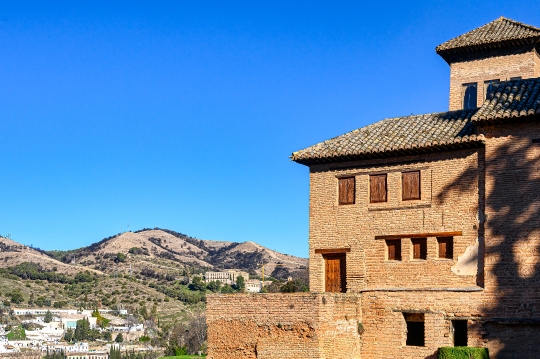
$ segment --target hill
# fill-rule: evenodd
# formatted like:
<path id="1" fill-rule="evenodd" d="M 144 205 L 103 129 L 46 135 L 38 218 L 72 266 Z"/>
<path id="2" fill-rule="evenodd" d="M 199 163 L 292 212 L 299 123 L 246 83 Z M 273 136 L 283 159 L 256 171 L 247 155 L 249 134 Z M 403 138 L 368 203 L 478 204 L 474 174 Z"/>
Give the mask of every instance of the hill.
<path id="1" fill-rule="evenodd" d="M 49 256 L 65 264 L 71 263 L 80 266 L 111 274 L 123 274 L 147 277 L 166 276 L 180 277 L 209 270 L 218 271 L 222 269 L 234 268 L 246 271 L 253 275 L 261 275 L 261 263 L 266 264 L 265 271 L 266 275 L 275 274 L 280 277 L 285 277 L 306 269 L 307 265 L 307 259 L 284 254 L 272 250 L 253 242 L 230 242 L 202 240 L 169 230 L 156 228 L 123 233 L 106 238 L 87 247 L 68 251 L 52 251 L 46 252 Z"/>

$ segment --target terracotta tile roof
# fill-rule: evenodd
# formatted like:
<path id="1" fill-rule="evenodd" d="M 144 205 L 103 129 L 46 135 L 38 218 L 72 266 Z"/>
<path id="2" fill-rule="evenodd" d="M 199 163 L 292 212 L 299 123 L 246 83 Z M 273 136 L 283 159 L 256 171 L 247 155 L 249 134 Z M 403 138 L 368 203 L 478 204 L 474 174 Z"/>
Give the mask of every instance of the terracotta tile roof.
<path id="1" fill-rule="evenodd" d="M 458 111 L 420 115 L 416 115 L 386 119 L 293 153 L 291 157 L 293 161 L 304 164 L 345 161 L 349 160 L 411 153 L 435 151 L 445 147 L 456 148 L 465 147 L 483 141 L 483 135 L 476 136 L 475 126 L 471 123 L 471 117 L 477 111 L 476 110 Z"/>
<path id="2" fill-rule="evenodd" d="M 534 78 L 515 81 L 502 82 L 497 86 L 495 86 L 488 92 L 486 100 L 482 106 L 472 117 L 472 122 L 480 122 L 504 119 L 509 119 L 535 115 L 540 115 L 540 78 Z"/>
<path id="3" fill-rule="evenodd" d="M 447 41 L 436 47 L 437 53 L 441 54 L 442 52 L 453 51 L 460 49 L 474 47 L 476 48 L 481 47 L 490 48 L 490 45 L 505 43 L 517 45 L 520 44 L 532 44 L 540 42 L 540 28 L 533 27 L 504 17 L 500 17 L 492 22 L 452 39 Z"/>

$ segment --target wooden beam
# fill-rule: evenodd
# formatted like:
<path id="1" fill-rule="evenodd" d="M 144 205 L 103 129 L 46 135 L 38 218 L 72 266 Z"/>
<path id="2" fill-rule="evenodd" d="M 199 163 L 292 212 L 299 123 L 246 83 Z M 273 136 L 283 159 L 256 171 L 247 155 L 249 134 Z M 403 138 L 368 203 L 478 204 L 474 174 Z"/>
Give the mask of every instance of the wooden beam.
<path id="1" fill-rule="evenodd" d="M 351 249 L 349 248 L 335 248 L 333 249 L 315 249 L 315 253 L 318 254 L 323 254 L 346 253 L 351 251 Z"/>
<path id="2" fill-rule="evenodd" d="M 375 236 L 376 241 L 377 240 L 382 239 L 393 239 L 410 238 L 414 238 L 437 237 L 461 236 L 462 236 L 462 231 L 456 231 L 452 232 L 440 232 L 422 233 L 406 234 L 384 235 Z"/>

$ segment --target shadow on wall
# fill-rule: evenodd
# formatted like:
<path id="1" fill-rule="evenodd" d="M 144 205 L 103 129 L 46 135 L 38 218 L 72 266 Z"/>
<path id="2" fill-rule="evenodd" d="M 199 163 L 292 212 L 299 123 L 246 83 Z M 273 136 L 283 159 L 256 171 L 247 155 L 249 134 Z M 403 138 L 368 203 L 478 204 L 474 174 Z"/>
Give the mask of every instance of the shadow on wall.
<path id="1" fill-rule="evenodd" d="M 540 145 L 531 143 L 531 139 L 514 133 L 513 137 L 500 137 L 491 141 L 501 143 L 495 146 L 490 142 L 479 153 L 479 168 L 469 168 L 457 179 L 443 190 L 438 197 L 438 201 L 445 201 L 446 194 L 452 191 L 468 191 L 478 184 L 479 196 L 479 274 L 478 284 L 485 287 L 483 310 L 486 320 L 483 325 L 490 353 L 497 358 L 540 358 L 540 162 Z M 480 176 L 478 182 L 466 180 L 478 172 Z M 482 213 L 486 213 L 484 226 L 483 222 Z M 485 178 L 483 168 L 485 152 Z"/>

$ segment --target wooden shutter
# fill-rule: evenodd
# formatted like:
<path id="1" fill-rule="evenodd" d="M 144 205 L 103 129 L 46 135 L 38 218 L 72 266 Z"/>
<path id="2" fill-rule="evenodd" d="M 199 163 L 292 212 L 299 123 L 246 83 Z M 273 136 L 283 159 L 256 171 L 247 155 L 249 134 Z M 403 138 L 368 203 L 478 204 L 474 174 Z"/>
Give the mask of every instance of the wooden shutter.
<path id="1" fill-rule="evenodd" d="M 386 242 L 388 250 L 388 260 L 401 260 L 401 240 L 387 240 Z"/>
<path id="2" fill-rule="evenodd" d="M 345 255 L 341 254 L 332 254 L 324 256 L 325 264 L 325 292 L 346 292 L 346 276 Z"/>
<path id="3" fill-rule="evenodd" d="M 355 200 L 355 180 L 354 176 L 349 178 L 342 178 L 338 179 L 339 204 L 354 204 Z"/>
<path id="4" fill-rule="evenodd" d="M 387 174 L 382 174 L 380 175 L 370 175 L 370 203 L 384 202 L 388 201 L 387 200 Z"/>
<path id="5" fill-rule="evenodd" d="M 416 171 L 412 172 L 406 172 L 402 173 L 402 200 L 416 200 L 421 198 L 421 192 L 420 171 Z"/>
<path id="6" fill-rule="evenodd" d="M 453 237 L 443 237 L 436 239 L 438 240 L 439 248 L 439 258 L 453 259 Z"/>
<path id="7" fill-rule="evenodd" d="M 425 238 L 415 238 L 417 239 L 412 239 L 413 247 L 413 259 L 426 259 L 427 257 L 427 239 Z"/>

